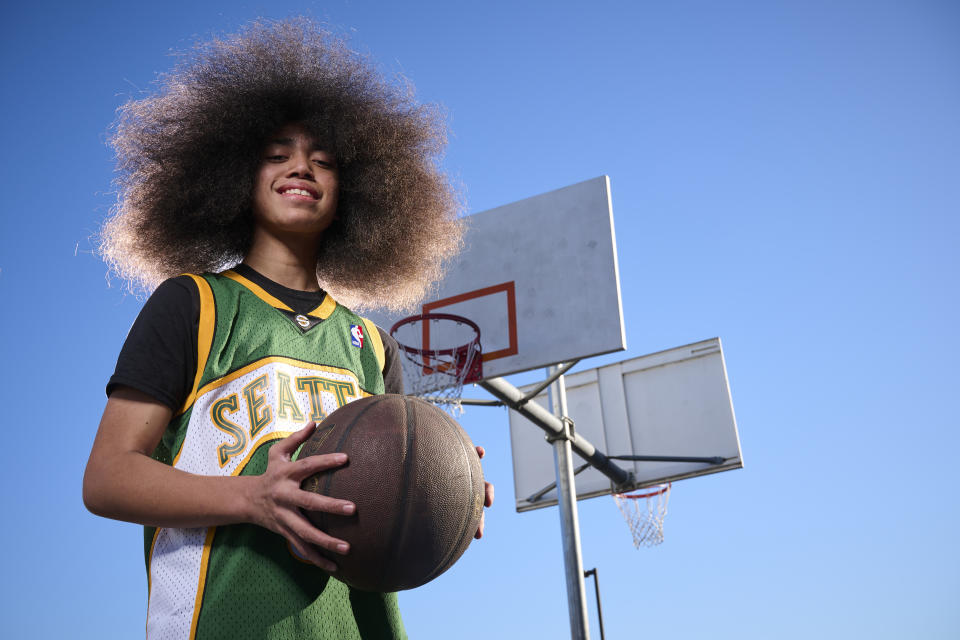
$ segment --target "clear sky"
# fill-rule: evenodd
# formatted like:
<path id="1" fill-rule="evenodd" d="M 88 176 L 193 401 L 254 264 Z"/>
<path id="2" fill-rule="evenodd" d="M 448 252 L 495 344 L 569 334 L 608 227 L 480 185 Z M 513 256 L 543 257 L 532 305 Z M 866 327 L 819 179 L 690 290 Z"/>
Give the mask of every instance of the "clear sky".
<path id="1" fill-rule="evenodd" d="M 580 364 L 582 369 L 716 336 L 722 337 L 746 468 L 675 484 L 662 546 L 637 552 L 610 497 L 579 503 L 585 568 L 598 567 L 607 638 L 957 638 L 960 634 L 960 504 L 954 456 L 960 449 L 957 412 L 960 237 L 960 6 L 950 1 L 660 2 L 256 2 L 41 2 L 8 4 L 0 28 L 3 156 L 0 201 L 0 348 L 6 404 L 0 608 L 6 637 L 130 638 L 142 633 L 146 591 L 140 527 L 93 517 L 81 505 L 81 476 L 105 399 L 103 388 L 140 301 L 109 280 L 90 240 L 112 204 L 112 157 L 104 142 L 116 108 L 172 65 L 171 51 L 257 18 L 305 13 L 327 20 L 391 73 L 403 73 L 415 83 L 420 100 L 444 103 L 453 134 L 444 164 L 463 183 L 470 211 L 476 212 L 604 174 L 610 175 L 629 350 Z M 484 469 L 499 491 L 484 537 L 449 573 L 400 597 L 411 638 L 560 638 L 569 633 L 557 509 L 515 513 L 507 414 L 501 409 L 471 409 L 462 420 L 474 440 L 488 448 Z M 593 637 L 600 638 L 591 594 Z"/>

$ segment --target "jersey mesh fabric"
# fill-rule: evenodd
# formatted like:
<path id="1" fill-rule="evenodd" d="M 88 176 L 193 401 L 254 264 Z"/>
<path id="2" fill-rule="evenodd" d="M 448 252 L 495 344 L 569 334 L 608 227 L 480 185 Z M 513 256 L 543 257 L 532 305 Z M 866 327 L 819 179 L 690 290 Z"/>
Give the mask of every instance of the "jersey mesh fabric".
<path id="1" fill-rule="evenodd" d="M 122 386 L 140 391 L 169 407 L 176 413 L 180 411 L 191 392 L 197 368 L 198 324 L 201 306 L 197 282 L 192 275 L 182 275 L 162 282 L 146 302 L 124 341 L 115 370 L 107 385 L 107 395 Z M 230 270 L 255 284 L 293 311 L 286 314 L 308 314 L 327 299 L 324 291 L 302 291 L 290 289 L 270 280 L 245 264 L 238 264 Z M 368 335 L 375 340 L 378 336 L 383 345 L 385 358 L 384 379 L 386 393 L 404 393 L 400 349 L 394 339 L 380 327 L 372 326 Z"/>
<path id="2" fill-rule="evenodd" d="M 368 340 L 360 348 L 351 341 L 351 327 L 364 324 L 362 319 L 340 305 L 333 305 L 323 320 L 305 333 L 283 314 L 241 284 L 221 275 L 204 275 L 215 305 L 215 329 L 197 392 L 185 411 L 172 420 L 154 455 L 159 460 L 190 472 L 208 475 L 258 475 L 266 470 L 268 447 L 302 426 L 302 416 L 318 421 L 344 403 L 360 397 L 383 392 L 382 365 Z M 205 529 L 145 529 L 145 540 L 150 580 L 148 631 L 150 638 L 270 638 L 281 640 L 300 638 L 405 638 L 395 595 L 358 592 L 297 558 L 281 536 L 254 525 L 238 524 Z"/>

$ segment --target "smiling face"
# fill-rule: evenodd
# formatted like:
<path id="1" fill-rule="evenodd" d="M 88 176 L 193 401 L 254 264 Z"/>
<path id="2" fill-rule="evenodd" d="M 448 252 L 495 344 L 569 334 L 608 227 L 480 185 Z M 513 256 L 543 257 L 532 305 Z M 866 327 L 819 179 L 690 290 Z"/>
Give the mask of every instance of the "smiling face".
<path id="1" fill-rule="evenodd" d="M 317 240 L 335 219 L 338 197 L 338 168 L 333 154 L 322 149 L 317 141 L 302 125 L 293 123 L 283 126 L 268 138 L 256 177 L 253 198 L 253 210 L 257 229 L 279 238 L 287 237 L 301 241 Z"/>

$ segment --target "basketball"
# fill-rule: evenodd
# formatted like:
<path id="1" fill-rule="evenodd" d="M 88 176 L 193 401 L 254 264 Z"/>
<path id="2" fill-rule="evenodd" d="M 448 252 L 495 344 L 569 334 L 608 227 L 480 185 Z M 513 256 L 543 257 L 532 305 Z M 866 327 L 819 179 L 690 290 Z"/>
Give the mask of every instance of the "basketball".
<path id="1" fill-rule="evenodd" d="M 357 508 L 351 516 L 317 512 L 305 513 L 313 524 L 330 535 L 350 543 L 350 552 L 343 556 L 321 551 L 339 566 L 333 576 L 360 590 L 390 592 L 419 587 L 449 569 L 467 549 L 479 525 L 484 499 L 484 482 L 478 454 L 468 435 L 448 414 L 430 403 L 411 396 L 388 394 L 358 399 L 329 414 L 302 448 L 299 457 L 339 452 L 347 453 L 349 460 L 344 466 L 310 476 L 301 485 L 307 491 L 354 502 Z"/>

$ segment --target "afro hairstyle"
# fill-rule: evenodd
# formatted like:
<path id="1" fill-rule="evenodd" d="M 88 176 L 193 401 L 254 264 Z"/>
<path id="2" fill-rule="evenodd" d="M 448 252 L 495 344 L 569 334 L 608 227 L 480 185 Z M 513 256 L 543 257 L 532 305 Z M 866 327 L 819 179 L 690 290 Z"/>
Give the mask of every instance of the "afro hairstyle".
<path id="1" fill-rule="evenodd" d="M 256 21 L 236 34 L 197 44 L 169 73 L 160 76 L 154 93 L 120 106 L 110 140 L 117 157 L 118 201 L 100 232 L 100 253 L 112 270 L 135 289 L 150 290 L 163 280 L 183 273 L 217 271 L 243 260 L 253 235 L 252 193 L 262 148 L 270 133 L 289 122 L 301 123 L 336 156 L 339 169 L 338 217 L 323 235 L 318 252 L 317 275 L 320 285 L 340 301 L 356 308 L 411 309 L 441 276 L 443 264 L 457 253 L 462 243 L 461 199 L 438 163 L 447 139 L 444 118 L 438 106 L 416 104 L 410 84 L 387 81 L 370 62 L 311 19 L 295 18 L 278 22 Z"/>

